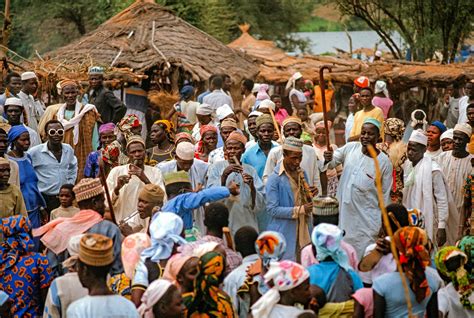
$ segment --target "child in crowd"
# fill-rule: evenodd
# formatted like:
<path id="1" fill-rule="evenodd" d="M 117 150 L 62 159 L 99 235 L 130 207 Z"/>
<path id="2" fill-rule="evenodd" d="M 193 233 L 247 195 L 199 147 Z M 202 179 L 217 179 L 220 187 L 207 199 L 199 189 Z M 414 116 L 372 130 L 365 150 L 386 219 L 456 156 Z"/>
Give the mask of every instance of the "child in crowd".
<path id="1" fill-rule="evenodd" d="M 73 191 L 73 184 L 65 184 L 61 186 L 59 194 L 60 207 L 57 208 L 51 211 L 50 219 L 53 220 L 60 217 L 71 217 L 81 210 L 73 205 L 75 199 L 75 195 Z"/>
<path id="2" fill-rule="evenodd" d="M 281 97 L 280 95 L 272 95 L 270 99 L 274 102 L 276 110 L 275 113 L 275 119 L 278 123 L 280 125 L 282 124 L 283 120 L 285 120 L 289 115 L 286 109 L 282 106 L 282 102 Z"/>

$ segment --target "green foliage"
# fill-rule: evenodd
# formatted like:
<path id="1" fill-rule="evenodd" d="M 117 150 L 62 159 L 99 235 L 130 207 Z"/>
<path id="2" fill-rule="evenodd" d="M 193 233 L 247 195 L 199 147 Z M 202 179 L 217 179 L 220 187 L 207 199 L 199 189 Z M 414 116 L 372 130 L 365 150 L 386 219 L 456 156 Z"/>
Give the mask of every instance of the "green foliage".
<path id="1" fill-rule="evenodd" d="M 317 16 L 313 16 L 309 21 L 299 27 L 299 32 L 328 32 L 345 31 L 347 28 L 347 31 L 361 31 L 369 29 L 366 23 L 360 19 L 355 17 L 351 17 L 342 21 L 331 21 Z"/>
<path id="2" fill-rule="evenodd" d="M 314 5 L 314 0 L 165 0 L 156 0 L 156 2 L 168 8 L 180 17 L 226 44 L 241 35 L 237 24 L 246 23 L 251 24 L 251 33 L 258 38 L 274 40 L 285 49 L 299 48 L 305 50 L 308 46 L 304 40 L 295 40 L 290 34 L 299 31 L 301 25 L 309 21 Z M 11 7 L 13 18 L 13 28 L 10 39 L 9 47 L 23 56 L 30 57 L 37 51 L 43 53 L 64 45 L 92 30 L 105 21 L 131 4 L 135 0 L 12 0 Z M 4 0 L 0 0 L 0 7 L 4 8 Z"/>

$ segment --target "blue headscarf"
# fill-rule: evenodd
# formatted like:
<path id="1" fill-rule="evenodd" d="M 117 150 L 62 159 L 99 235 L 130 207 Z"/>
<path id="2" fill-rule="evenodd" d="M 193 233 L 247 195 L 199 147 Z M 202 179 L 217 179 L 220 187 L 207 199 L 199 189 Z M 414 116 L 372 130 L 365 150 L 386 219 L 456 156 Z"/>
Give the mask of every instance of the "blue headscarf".
<path id="1" fill-rule="evenodd" d="M 316 246 L 317 258 L 320 261 L 324 261 L 327 257 L 331 257 L 336 263 L 346 271 L 351 268 L 348 261 L 348 257 L 345 251 L 341 247 L 341 243 L 343 236 L 343 231 L 334 225 L 325 223 L 321 223 L 315 227 L 312 233 L 312 243 Z"/>
<path id="2" fill-rule="evenodd" d="M 184 100 L 192 96 L 192 95 L 194 91 L 194 87 L 190 85 L 186 85 L 184 86 L 183 86 L 180 92 L 181 101 L 182 100 Z"/>
<path id="3" fill-rule="evenodd" d="M 431 123 L 431 125 L 436 127 L 440 130 L 440 134 L 443 134 L 447 129 L 447 128 L 444 124 L 439 121 L 435 121 Z"/>
<path id="4" fill-rule="evenodd" d="M 10 145 L 22 134 L 29 131 L 27 129 L 23 124 L 19 124 L 21 125 L 12 126 L 8 133 L 8 144 Z"/>

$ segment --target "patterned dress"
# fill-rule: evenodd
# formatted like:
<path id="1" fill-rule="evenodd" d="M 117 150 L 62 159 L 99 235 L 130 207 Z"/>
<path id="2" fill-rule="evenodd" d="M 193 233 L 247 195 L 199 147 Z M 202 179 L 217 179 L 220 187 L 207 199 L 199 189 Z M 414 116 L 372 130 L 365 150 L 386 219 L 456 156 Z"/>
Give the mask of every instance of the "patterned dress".
<path id="1" fill-rule="evenodd" d="M 0 290 L 5 291 L 13 302 L 12 313 L 14 317 L 22 318 L 37 317 L 43 314 L 41 310 L 40 290 L 48 288 L 52 280 L 51 271 L 47 257 L 42 254 L 33 252 L 34 244 L 31 235 L 31 224 L 28 218 L 24 216 L 15 216 L 7 218 L 2 218 L 1 223 L 4 240 L 0 247 Z"/>

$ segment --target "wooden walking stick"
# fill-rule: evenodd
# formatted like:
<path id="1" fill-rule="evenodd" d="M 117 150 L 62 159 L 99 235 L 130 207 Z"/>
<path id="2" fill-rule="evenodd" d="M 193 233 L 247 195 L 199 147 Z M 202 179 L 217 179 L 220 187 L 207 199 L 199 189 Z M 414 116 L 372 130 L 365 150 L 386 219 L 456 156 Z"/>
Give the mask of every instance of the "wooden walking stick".
<path id="1" fill-rule="evenodd" d="M 278 138 L 281 142 L 282 141 L 281 134 L 278 124 L 276 121 L 273 110 L 270 106 L 269 108 L 270 113 L 276 132 L 277 130 Z"/>
<path id="2" fill-rule="evenodd" d="M 326 139 L 327 151 L 331 151 L 330 145 L 329 134 L 328 116 L 327 113 L 328 113 L 325 96 L 325 89 L 324 70 L 327 69 L 330 73 L 331 71 L 331 67 L 329 66 L 322 66 L 319 70 L 320 80 L 319 87 L 320 85 L 323 110 L 323 116 L 325 131 Z"/>
<path id="3" fill-rule="evenodd" d="M 386 232 L 390 237 L 390 248 L 397 266 L 397 269 L 400 275 L 403 287 L 408 310 L 408 317 L 414 317 L 412 313 L 412 306 L 410 298 L 409 289 L 403 269 L 400 263 L 398 254 L 393 237 L 393 233 L 390 225 L 389 218 L 384 203 L 381 173 L 377 157 L 377 153 L 372 145 L 368 145 L 367 148 L 370 155 L 374 161 L 375 171 L 376 174 L 375 179 L 378 197 L 379 203 L 380 208 L 382 212 L 382 217 L 384 225 Z"/>
<path id="4" fill-rule="evenodd" d="M 110 197 L 110 195 L 106 181 L 104 163 L 101 157 L 99 157 L 99 162 L 98 160 L 99 166 L 99 176 L 101 183 L 104 188 L 107 201 L 108 204 L 111 217 L 113 223 L 118 226 L 114 212 L 113 207 L 112 201 Z"/>

